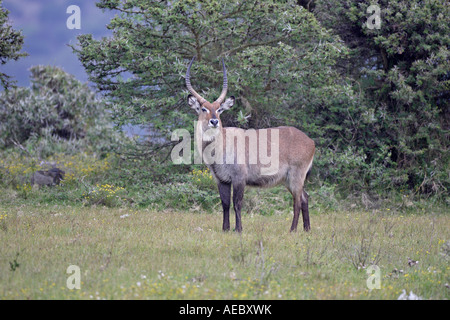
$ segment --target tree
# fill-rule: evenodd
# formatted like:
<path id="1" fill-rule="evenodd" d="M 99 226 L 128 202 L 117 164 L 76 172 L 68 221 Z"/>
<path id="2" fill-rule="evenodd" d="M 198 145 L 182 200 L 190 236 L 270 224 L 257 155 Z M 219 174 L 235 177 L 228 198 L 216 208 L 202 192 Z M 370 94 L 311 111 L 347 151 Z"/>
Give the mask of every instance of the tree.
<path id="1" fill-rule="evenodd" d="M 74 49 L 96 87 L 114 102 L 114 117 L 117 122 L 147 123 L 150 119 L 161 128 L 167 128 L 171 125 L 186 126 L 186 121 L 193 119 L 186 110 L 185 100 L 187 92 L 184 86 L 184 75 L 187 63 L 193 56 L 198 56 L 193 71 L 195 86 L 204 92 L 205 97 L 212 99 L 221 92 L 221 72 L 220 59 L 225 58 L 229 75 L 230 93 L 235 95 L 240 103 L 240 111 L 252 114 L 250 119 L 252 127 L 261 127 L 279 123 L 290 117 L 292 109 L 302 107 L 301 89 L 313 83 L 317 86 L 342 85 L 332 67 L 337 57 L 346 53 L 346 49 L 337 37 L 332 36 L 318 24 L 314 16 L 292 2 L 258 1 L 226 1 L 222 0 L 208 1 L 122 1 L 102 0 L 97 5 L 102 8 L 120 12 L 107 27 L 115 32 L 113 37 L 96 40 L 90 35 L 80 35 L 78 47 Z M 231 116 L 224 120 L 230 123 L 236 122 Z"/>
<path id="2" fill-rule="evenodd" d="M 181 127 L 193 128 L 192 122 L 195 117 L 186 104 L 187 91 L 183 82 L 187 64 L 195 55 L 197 59 L 192 71 L 193 83 L 206 99 L 215 100 L 221 90 L 221 58 L 225 59 L 228 71 L 229 94 L 237 97 L 237 107 L 221 118 L 225 125 L 259 128 L 281 125 L 292 125 L 305 131 L 318 142 L 322 150 L 333 148 L 339 152 L 347 150 L 346 146 L 359 132 L 355 125 L 363 115 L 357 92 L 352 89 L 352 80 L 342 76 L 335 68 L 336 62 L 348 54 L 348 50 L 340 39 L 321 26 L 314 16 L 293 1 L 146 1 L 140 0 L 128 1 L 102 0 L 96 5 L 102 8 L 119 12 L 107 27 L 113 31 L 113 37 L 95 40 L 90 34 L 79 36 L 78 46 L 74 47 L 91 80 L 113 105 L 113 118 L 116 123 L 151 123 L 158 129 L 166 132 Z M 321 165 L 328 165 L 325 160 Z"/>
<path id="3" fill-rule="evenodd" d="M 185 103 L 187 92 L 184 86 L 184 76 L 187 64 L 193 56 L 198 56 L 192 71 L 192 84 L 206 99 L 215 100 L 221 90 L 221 58 L 225 59 L 228 71 L 229 94 L 237 97 L 237 106 L 221 118 L 225 125 L 258 128 L 281 125 L 290 125 L 300 128 L 313 138 L 318 146 L 315 167 L 322 180 L 338 184 L 351 191 L 405 187 L 426 192 L 438 193 L 447 190 L 449 184 L 447 171 L 448 165 L 449 82 L 448 49 L 449 37 L 448 4 L 443 1 L 378 1 L 381 11 L 381 29 L 367 29 L 369 1 L 258 1 L 192 0 L 186 1 L 100 0 L 97 7 L 118 12 L 107 27 L 113 31 L 113 36 L 96 40 L 90 35 L 79 36 L 75 51 L 92 81 L 111 103 L 115 123 L 152 123 L 154 127 L 165 132 L 182 127 L 192 128 L 193 116 Z"/>
<path id="4" fill-rule="evenodd" d="M 24 42 L 24 38 L 21 31 L 17 31 L 12 28 L 8 21 L 9 11 L 2 7 L 2 0 L 0 0 L 0 64 L 2 65 L 6 64 L 9 60 L 17 60 L 20 58 L 28 55 L 27 53 L 19 52 L 22 48 Z M 0 83 L 5 90 L 12 85 L 13 81 L 10 76 L 0 71 Z"/>
<path id="5" fill-rule="evenodd" d="M 316 0 L 308 2 L 309 8 L 323 25 L 331 29 L 343 39 L 351 51 L 350 59 L 341 62 L 342 68 L 358 81 L 371 106 L 367 111 L 371 113 L 379 133 L 378 139 L 371 141 L 370 150 L 382 149 L 389 150 L 391 171 L 389 175 L 394 186 L 406 185 L 417 190 L 436 193 L 448 190 L 449 185 L 448 170 L 449 163 L 450 95 L 450 71 L 449 56 L 450 34 L 450 7 L 447 1 L 438 0 L 424 1 L 407 1 L 403 0 L 387 1 L 327 1 Z M 379 6 L 381 25 L 379 29 L 367 27 L 368 16 L 367 9 L 372 4 Z M 300 1 L 306 7 L 305 1 Z"/>

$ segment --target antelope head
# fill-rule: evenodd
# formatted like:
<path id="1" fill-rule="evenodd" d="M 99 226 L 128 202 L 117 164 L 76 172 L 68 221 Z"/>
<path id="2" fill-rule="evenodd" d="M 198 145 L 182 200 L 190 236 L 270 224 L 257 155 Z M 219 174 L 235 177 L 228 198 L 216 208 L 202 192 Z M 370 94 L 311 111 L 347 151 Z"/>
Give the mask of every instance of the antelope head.
<path id="1" fill-rule="evenodd" d="M 198 125 L 200 125 L 203 133 L 213 128 L 214 132 L 220 132 L 222 128 L 222 124 L 220 118 L 220 114 L 224 111 L 232 107 L 235 101 L 234 95 L 225 100 L 227 92 L 227 76 L 225 64 L 222 58 L 223 70 L 223 88 L 221 93 L 217 100 L 212 103 L 209 102 L 194 90 L 190 82 L 190 69 L 195 59 L 195 55 L 189 64 L 185 79 L 187 88 L 191 94 L 188 97 L 188 104 L 198 113 Z"/>

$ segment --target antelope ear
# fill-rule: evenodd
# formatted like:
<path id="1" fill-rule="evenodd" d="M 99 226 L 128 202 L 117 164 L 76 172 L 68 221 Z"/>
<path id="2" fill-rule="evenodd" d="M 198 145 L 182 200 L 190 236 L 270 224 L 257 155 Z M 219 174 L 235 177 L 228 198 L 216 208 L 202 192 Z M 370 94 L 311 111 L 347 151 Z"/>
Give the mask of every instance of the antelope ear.
<path id="1" fill-rule="evenodd" d="M 235 97 L 234 96 L 230 96 L 230 97 L 226 99 L 224 103 L 221 105 L 219 109 L 223 109 L 221 110 L 223 111 L 227 110 L 233 106 L 235 101 Z"/>
<path id="2" fill-rule="evenodd" d="M 199 102 L 198 101 L 193 95 L 189 95 L 187 99 L 188 101 L 188 103 L 192 109 L 194 109 L 199 115 L 200 113 L 201 107 Z"/>

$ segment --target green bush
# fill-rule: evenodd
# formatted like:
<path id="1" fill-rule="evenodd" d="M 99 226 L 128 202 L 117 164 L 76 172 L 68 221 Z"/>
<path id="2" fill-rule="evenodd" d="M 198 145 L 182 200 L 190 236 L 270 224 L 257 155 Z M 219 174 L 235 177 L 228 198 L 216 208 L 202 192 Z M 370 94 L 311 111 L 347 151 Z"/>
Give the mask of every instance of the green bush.
<path id="1" fill-rule="evenodd" d="M 103 205 L 109 207 L 117 207 L 123 205 L 124 203 L 123 201 L 126 196 L 126 192 L 124 188 L 108 184 L 103 184 L 101 185 L 97 184 L 87 192 L 83 193 L 83 196 L 87 204 L 92 205 Z"/>
<path id="2" fill-rule="evenodd" d="M 44 66 L 35 66 L 30 69 L 31 75 L 31 88 L 17 88 L 2 92 L 0 96 L 0 148 L 3 149 L 14 146 L 18 146 L 31 157 L 46 158 L 56 153 L 74 154 L 83 151 L 89 151 L 104 155 L 116 147 L 121 135 L 112 129 L 112 123 L 104 102 L 96 98 L 95 93 L 90 90 L 87 84 L 82 84 L 71 75 L 56 67 Z"/>
<path id="3" fill-rule="evenodd" d="M 225 57 L 228 71 L 229 93 L 237 98 L 236 106 L 222 117 L 223 125 L 259 128 L 288 124 L 301 129 L 316 142 L 318 155 L 314 164 L 314 184 L 335 184 L 340 192 L 369 193 L 391 192 L 397 188 L 406 188 L 425 195 L 445 196 L 450 185 L 447 171 L 449 163 L 448 57 L 449 33 L 449 8 L 441 1 L 377 1 L 381 11 L 382 26 L 379 30 L 366 28 L 367 10 L 372 1 L 278 1 L 248 2 L 215 0 L 207 3 L 200 1 L 170 3 L 138 0 L 133 2 L 102 0 L 97 3 L 100 8 L 127 12 L 111 20 L 108 28 L 114 30 L 113 36 L 96 40 L 89 34 L 79 36 L 75 51 L 92 80 L 112 104 L 112 114 L 118 123 L 145 123 L 149 121 L 164 134 L 175 128 L 192 128 L 193 113 L 188 113 L 183 75 L 192 56 L 197 54 L 197 60 L 192 72 L 197 87 L 208 100 L 216 97 L 221 87 L 218 60 Z M 120 73 L 134 74 L 126 80 Z"/>

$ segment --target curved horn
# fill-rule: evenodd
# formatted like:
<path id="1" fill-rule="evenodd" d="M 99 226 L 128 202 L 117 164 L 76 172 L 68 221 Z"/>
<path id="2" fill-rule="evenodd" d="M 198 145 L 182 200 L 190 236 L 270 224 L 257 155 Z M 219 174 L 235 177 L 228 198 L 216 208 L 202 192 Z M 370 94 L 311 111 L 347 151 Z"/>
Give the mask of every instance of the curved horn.
<path id="1" fill-rule="evenodd" d="M 186 86 L 190 93 L 199 101 L 200 105 L 202 105 L 207 101 L 193 89 L 191 84 L 190 81 L 190 69 L 196 57 L 197 56 L 194 56 L 188 66 L 188 67 L 185 78 Z"/>
<path id="2" fill-rule="evenodd" d="M 223 71 L 223 88 L 221 93 L 219 97 L 216 101 L 217 102 L 220 104 L 223 102 L 226 96 L 227 92 L 227 88 L 228 84 L 227 79 L 227 71 L 225 65 L 224 60 L 222 57 Z"/>

